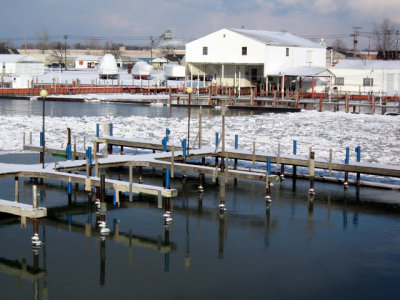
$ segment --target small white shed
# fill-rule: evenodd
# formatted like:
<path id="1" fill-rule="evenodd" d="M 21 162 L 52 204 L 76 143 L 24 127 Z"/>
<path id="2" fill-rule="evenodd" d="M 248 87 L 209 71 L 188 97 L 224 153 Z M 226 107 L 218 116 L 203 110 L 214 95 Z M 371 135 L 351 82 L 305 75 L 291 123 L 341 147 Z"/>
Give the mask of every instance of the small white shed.
<path id="1" fill-rule="evenodd" d="M 18 76 L 31 77 L 44 75 L 44 64 L 41 60 L 30 55 L 14 55 L 2 54 L 0 57 L 0 72 L 2 76 Z"/>
<path id="2" fill-rule="evenodd" d="M 93 69 L 99 64 L 101 57 L 92 55 L 80 55 L 75 58 L 75 68 L 78 69 Z"/>

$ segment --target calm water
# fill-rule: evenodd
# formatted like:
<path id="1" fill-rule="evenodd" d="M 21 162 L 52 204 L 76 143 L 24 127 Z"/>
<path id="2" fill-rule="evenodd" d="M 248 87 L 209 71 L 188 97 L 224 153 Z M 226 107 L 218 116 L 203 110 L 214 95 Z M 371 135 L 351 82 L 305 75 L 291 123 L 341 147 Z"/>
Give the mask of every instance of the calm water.
<path id="1" fill-rule="evenodd" d="M 400 207 L 376 202 L 389 202 L 399 197 L 399 192 L 364 188 L 358 192 L 351 186 L 346 192 L 341 185 L 316 183 L 316 197 L 312 203 L 308 198 L 308 182 L 298 179 L 295 186 L 290 178 L 272 188 L 272 204 L 268 208 L 264 200 L 265 192 L 263 183 L 241 180 L 227 182 L 227 212 L 221 216 L 218 210 L 219 198 L 219 187 L 207 176 L 204 195 L 197 193 L 198 175 L 190 174 L 185 181 L 178 175 L 171 185 L 178 190 L 179 196 L 173 200 L 172 222 L 168 227 L 164 225 L 163 212 L 156 198 L 147 196 L 135 196 L 131 203 L 125 195 L 119 208 L 112 204 L 112 194 L 108 194 L 107 225 L 112 231 L 106 238 L 100 236 L 96 227 L 96 210 L 81 186 L 75 187 L 69 200 L 66 184 L 49 181 L 38 189 L 40 206 L 48 207 L 48 217 L 39 221 L 39 235 L 44 244 L 40 249 L 33 251 L 30 240 L 33 230 L 32 222 L 28 220 L 26 228 L 21 228 L 19 219 L 2 215 L 0 219 L 0 265 L 1 299 L 255 299 L 397 299 L 400 291 Z M 88 114 L 144 114 L 154 116 L 167 116 L 172 112 L 168 108 L 125 105 L 75 103 L 71 104 L 49 102 L 48 114 L 78 116 Z M 12 113 L 41 115 L 41 104 L 24 101 L 1 102 L 1 110 Z M 37 163 L 39 154 L 0 155 L 1 162 Z M 14 179 L 0 178 L 1 199 L 14 199 Z M 20 202 L 31 203 L 32 185 L 28 178 L 20 181 Z M 144 183 L 161 185 L 161 173 L 146 169 Z M 127 169 L 114 169 L 107 174 L 112 177 L 127 176 Z M 186 114 L 182 109 L 173 109 L 172 114 Z"/>

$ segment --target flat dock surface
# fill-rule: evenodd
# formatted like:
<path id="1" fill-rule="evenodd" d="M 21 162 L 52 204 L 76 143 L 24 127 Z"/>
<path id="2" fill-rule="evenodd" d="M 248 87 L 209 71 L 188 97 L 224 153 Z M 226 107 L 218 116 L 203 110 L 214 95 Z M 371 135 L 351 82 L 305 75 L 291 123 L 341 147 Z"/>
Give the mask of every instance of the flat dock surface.
<path id="1" fill-rule="evenodd" d="M 32 205 L 16 202 L 13 201 L 0 199 L 0 212 L 16 215 L 23 217 L 33 218 L 37 218 L 46 217 L 47 215 L 47 209 L 43 207 L 33 208 L 33 206 Z"/>

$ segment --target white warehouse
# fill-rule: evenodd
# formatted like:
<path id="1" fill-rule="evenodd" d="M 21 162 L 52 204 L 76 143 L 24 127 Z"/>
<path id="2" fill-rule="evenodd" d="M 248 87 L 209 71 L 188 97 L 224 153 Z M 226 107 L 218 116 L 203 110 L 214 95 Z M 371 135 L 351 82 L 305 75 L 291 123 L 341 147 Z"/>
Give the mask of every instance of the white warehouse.
<path id="1" fill-rule="evenodd" d="M 325 46 L 286 32 L 278 32 L 240 29 L 222 29 L 186 44 L 186 64 L 188 72 L 192 78 L 212 78 L 214 82 L 221 86 L 245 87 L 254 86 L 265 89 L 278 88 L 280 83 L 293 82 L 297 76 L 304 73 L 304 68 L 317 69 L 326 68 L 326 50 Z M 285 73 L 292 76 L 285 79 Z"/>
<path id="2" fill-rule="evenodd" d="M 345 93 L 349 93 L 353 94 L 358 93 L 364 94 L 371 93 L 387 96 L 395 96 L 399 95 L 400 89 L 400 61 L 365 60 L 342 60 L 334 67 L 329 69 L 335 76 L 333 84 L 333 92 Z"/>

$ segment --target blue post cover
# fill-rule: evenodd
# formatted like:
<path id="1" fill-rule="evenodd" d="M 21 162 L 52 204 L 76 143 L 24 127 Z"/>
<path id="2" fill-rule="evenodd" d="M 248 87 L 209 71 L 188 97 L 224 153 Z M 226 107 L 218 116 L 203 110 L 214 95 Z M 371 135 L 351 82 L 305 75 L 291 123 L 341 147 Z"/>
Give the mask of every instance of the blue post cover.
<path id="1" fill-rule="evenodd" d="M 235 135 L 235 149 L 238 149 L 238 135 Z"/>
<path id="2" fill-rule="evenodd" d="M 187 152 L 186 149 L 187 151 L 186 146 L 186 139 L 183 139 L 182 142 L 183 154 L 186 159 L 187 155 Z"/>
<path id="3" fill-rule="evenodd" d="M 297 155 L 297 140 L 293 140 L 293 154 L 296 155 Z"/>
<path id="4" fill-rule="evenodd" d="M 355 150 L 357 154 L 357 162 L 360 162 L 361 160 L 361 147 L 359 146 L 358 145 L 355 149 Z"/>
<path id="5" fill-rule="evenodd" d="M 42 137 L 44 137 L 43 132 L 40 132 L 40 146 L 42 147 L 43 146 L 43 142 L 44 138 Z"/>
<path id="6" fill-rule="evenodd" d="M 267 174 L 270 175 L 271 175 L 271 159 L 268 155 L 267 160 Z"/>

